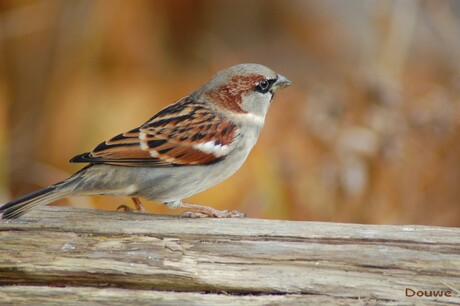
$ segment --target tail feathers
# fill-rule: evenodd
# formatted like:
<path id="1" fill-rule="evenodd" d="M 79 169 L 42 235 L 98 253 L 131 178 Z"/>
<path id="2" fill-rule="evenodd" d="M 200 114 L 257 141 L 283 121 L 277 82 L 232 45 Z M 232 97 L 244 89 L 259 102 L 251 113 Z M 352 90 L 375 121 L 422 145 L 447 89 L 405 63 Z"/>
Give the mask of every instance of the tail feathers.
<path id="1" fill-rule="evenodd" d="M 64 189 L 60 188 L 62 183 L 57 184 L 39 190 L 7 203 L 0 207 L 0 213 L 2 213 L 2 219 L 14 219 L 19 217 L 36 207 L 45 205 L 65 197 L 69 195 L 71 191 Z"/>

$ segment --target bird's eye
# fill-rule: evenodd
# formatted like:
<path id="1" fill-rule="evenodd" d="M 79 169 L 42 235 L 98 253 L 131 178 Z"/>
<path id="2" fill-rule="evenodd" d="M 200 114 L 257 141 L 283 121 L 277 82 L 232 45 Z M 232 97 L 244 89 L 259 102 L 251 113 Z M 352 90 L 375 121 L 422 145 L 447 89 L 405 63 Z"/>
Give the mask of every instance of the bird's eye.
<path id="1" fill-rule="evenodd" d="M 259 82 L 256 86 L 256 90 L 262 93 L 267 93 L 271 86 L 271 84 L 267 79 L 263 79 L 263 80 Z"/>

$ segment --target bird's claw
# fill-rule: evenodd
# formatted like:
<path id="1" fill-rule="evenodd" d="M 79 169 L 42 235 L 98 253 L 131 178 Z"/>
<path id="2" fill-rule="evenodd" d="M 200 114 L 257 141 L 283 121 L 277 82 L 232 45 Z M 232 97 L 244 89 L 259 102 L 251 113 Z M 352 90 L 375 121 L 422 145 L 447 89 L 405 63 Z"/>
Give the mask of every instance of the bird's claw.
<path id="1" fill-rule="evenodd" d="M 116 211 L 129 212 L 136 212 L 136 210 L 126 205 L 121 205 L 117 207 Z"/>

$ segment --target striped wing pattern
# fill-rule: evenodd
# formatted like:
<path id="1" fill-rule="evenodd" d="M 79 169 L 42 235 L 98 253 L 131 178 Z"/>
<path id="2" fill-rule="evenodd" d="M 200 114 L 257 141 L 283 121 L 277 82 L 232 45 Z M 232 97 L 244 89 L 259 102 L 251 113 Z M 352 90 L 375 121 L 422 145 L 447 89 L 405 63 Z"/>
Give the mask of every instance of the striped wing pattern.
<path id="1" fill-rule="evenodd" d="M 186 97 L 161 111 L 140 127 L 118 135 L 100 144 L 90 152 L 79 155 L 73 158 L 70 162 L 78 162 L 101 163 L 129 166 L 137 166 L 141 165 L 152 166 L 177 166 L 210 164 L 220 161 L 232 150 L 234 141 L 238 136 L 238 128 L 232 123 L 224 120 L 212 111 L 202 102 L 193 101 L 190 97 Z"/>

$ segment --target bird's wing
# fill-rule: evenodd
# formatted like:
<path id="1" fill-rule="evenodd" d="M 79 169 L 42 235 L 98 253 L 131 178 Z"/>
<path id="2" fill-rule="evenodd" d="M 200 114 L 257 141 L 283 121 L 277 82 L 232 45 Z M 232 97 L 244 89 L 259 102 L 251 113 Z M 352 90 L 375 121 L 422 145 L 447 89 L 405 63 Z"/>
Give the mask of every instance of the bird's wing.
<path id="1" fill-rule="evenodd" d="M 140 127 L 118 135 L 100 144 L 90 152 L 75 156 L 70 162 L 102 163 L 129 166 L 179 166 L 212 164 L 225 158 L 233 148 L 235 140 L 238 136 L 238 129 L 236 125 L 221 118 L 202 103 L 194 101 L 188 96 L 161 111 Z"/>

